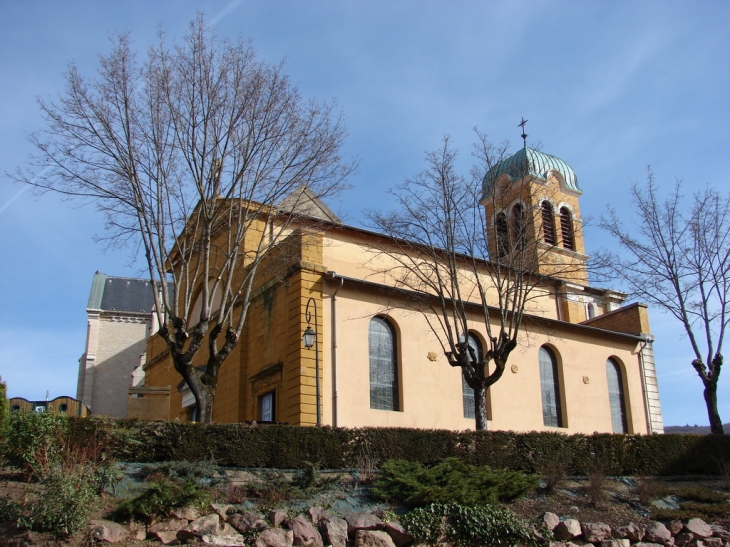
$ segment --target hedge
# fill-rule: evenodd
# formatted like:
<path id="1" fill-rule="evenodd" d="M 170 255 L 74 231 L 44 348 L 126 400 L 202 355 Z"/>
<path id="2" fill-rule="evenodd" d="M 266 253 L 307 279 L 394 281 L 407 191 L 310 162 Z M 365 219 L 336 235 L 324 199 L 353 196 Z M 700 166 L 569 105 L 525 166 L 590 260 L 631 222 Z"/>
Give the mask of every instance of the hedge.
<path id="1" fill-rule="evenodd" d="M 377 464 L 390 459 L 404 459 L 430 465 L 449 457 L 458 457 L 467 463 L 544 474 L 557 467 L 566 475 L 586 475 L 600 466 L 609 475 L 637 475 L 660 476 L 687 475 L 720 475 L 730 462 L 730 435 L 615 435 L 611 434 L 571 435 L 550 432 L 458 431 L 393 428 L 318 428 L 283 425 L 227 424 L 204 424 L 169 422 L 149 422 L 71 417 L 65 426 L 72 441 L 88 444 L 91 439 L 102 443 L 116 460 L 128 462 L 199 461 L 211 460 L 222 466 L 256 468 L 303 469 L 308 461 L 326 469 L 356 468 L 368 464 Z"/>

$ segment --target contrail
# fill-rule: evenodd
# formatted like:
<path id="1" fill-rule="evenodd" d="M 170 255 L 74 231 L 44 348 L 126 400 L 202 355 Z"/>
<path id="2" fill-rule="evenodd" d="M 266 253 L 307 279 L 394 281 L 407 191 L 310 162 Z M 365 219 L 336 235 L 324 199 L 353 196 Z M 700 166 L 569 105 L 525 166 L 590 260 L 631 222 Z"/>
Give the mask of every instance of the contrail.
<path id="1" fill-rule="evenodd" d="M 215 25 L 219 21 L 224 17 L 236 9 L 239 5 L 243 3 L 243 0 L 232 0 L 227 6 L 212 19 L 208 25 L 209 26 Z"/>
<path id="2" fill-rule="evenodd" d="M 28 189 L 28 185 L 24 185 L 17 193 L 4 204 L 0 207 L 0 215 Z"/>
<path id="3" fill-rule="evenodd" d="M 29 185 L 25 184 L 18 192 L 4 204 L 0 208 L 0 215 L 28 189 Z M 34 176 L 31 182 L 32 183 L 38 178 L 44 175 L 50 168 L 50 166 L 46 166 L 41 172 Z"/>

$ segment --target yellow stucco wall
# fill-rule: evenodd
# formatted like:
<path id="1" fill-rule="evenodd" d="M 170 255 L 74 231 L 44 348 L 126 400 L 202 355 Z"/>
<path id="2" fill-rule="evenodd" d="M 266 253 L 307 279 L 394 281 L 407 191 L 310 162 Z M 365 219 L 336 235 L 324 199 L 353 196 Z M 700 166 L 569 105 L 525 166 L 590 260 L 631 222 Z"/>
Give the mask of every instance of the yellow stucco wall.
<path id="1" fill-rule="evenodd" d="M 259 275 L 240 342 L 221 367 L 214 413 L 215 422 L 235 422 L 260 419 L 260 396 L 275 391 L 275 421 L 312 426 L 316 423 L 315 351 L 303 347 L 301 336 L 308 324 L 304 312 L 311 297 L 317 310 L 317 322 L 312 311 L 311 325 L 319 335 L 322 423 L 348 427 L 385 426 L 462 429 L 474 428 L 474 420 L 463 417 L 461 370 L 448 366 L 441 346 L 422 315 L 405 307 L 402 299 L 388 288 L 394 284 L 388 267 L 392 262 L 380 253 L 383 243 L 377 236 L 346 227 L 331 226 L 322 232 L 290 234 L 284 262 L 274 253 Z M 612 432 L 605 361 L 612 356 L 622 365 L 626 413 L 630 432 L 646 433 L 647 423 L 637 349 L 639 341 L 634 337 L 574 325 L 586 318 L 584 304 L 558 299 L 555 288 L 547 286 L 530 311 L 543 322 L 527 321 L 504 375 L 490 390 L 490 429 L 555 430 L 568 433 Z M 386 316 L 397 331 L 399 394 L 400 402 L 398 412 L 370 409 L 368 330 L 373 316 Z M 558 359 L 564 428 L 552 428 L 543 426 L 538 350 L 548 344 Z M 171 386 L 170 419 L 187 419 L 177 387 L 180 378 L 165 355 L 165 344 L 157 335 L 149 338 L 145 385 Z M 649 326 L 644 310 L 637 310 L 637 317 L 622 316 L 622 322 Z M 483 341 L 486 331 L 476 314 L 472 326 Z M 604 329 L 622 330 L 607 321 L 591 325 Z M 201 364 L 205 356 L 204 347 L 195 362 Z"/>

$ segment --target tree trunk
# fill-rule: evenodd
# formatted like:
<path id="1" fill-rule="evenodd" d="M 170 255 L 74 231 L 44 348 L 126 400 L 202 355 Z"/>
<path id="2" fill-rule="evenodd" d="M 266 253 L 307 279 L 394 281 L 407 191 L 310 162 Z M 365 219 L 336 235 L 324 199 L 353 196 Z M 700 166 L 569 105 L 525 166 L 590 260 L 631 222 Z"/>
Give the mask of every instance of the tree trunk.
<path id="1" fill-rule="evenodd" d="M 705 381 L 704 398 L 706 403 L 711 430 L 712 434 L 724 434 L 723 424 L 717 409 L 717 381 Z"/>
<path id="2" fill-rule="evenodd" d="M 481 385 L 474 389 L 475 407 L 476 430 L 481 431 L 486 431 L 487 429 L 486 393 L 488 389 L 483 385 Z"/>

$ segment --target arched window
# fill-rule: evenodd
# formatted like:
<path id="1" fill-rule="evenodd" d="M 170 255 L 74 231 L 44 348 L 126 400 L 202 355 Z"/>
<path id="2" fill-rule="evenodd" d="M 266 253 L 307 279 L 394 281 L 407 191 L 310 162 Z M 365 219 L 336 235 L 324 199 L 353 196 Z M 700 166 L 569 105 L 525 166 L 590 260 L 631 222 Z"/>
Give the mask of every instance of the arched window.
<path id="1" fill-rule="evenodd" d="M 475 417 L 475 396 L 474 391 L 467 383 L 462 371 L 461 377 L 462 379 L 462 387 L 463 403 L 464 417 L 474 419 Z M 473 348 L 479 363 L 481 363 L 483 356 L 483 351 L 481 343 L 477 337 L 472 334 L 468 334 L 468 343 L 469 347 Z"/>
<path id="2" fill-rule="evenodd" d="M 627 433 L 628 431 L 624 401 L 623 382 L 619 364 L 614 359 L 609 358 L 606 363 L 606 368 L 612 424 L 614 433 Z"/>
<path id="3" fill-rule="evenodd" d="M 369 332 L 370 393 L 370 405 L 371 409 L 398 410 L 397 352 L 395 331 L 390 323 L 381 317 L 375 317 L 370 321 Z"/>
<path id="4" fill-rule="evenodd" d="M 520 203 L 516 203 L 512 209 L 512 226 L 514 246 L 516 250 L 523 250 L 526 244 L 526 225 L 523 205 Z"/>
<path id="5" fill-rule="evenodd" d="M 556 240 L 555 235 L 555 226 L 552 205 L 548 200 L 542 202 L 541 209 L 542 218 L 543 238 L 544 242 L 551 245 L 555 245 Z"/>
<path id="6" fill-rule="evenodd" d="M 562 427 L 562 412 L 560 398 L 559 378 L 558 374 L 557 359 L 551 350 L 546 347 L 541 347 L 539 351 L 539 362 L 544 426 Z"/>
<path id="7" fill-rule="evenodd" d="M 560 210 L 560 219 L 562 238 L 563 247 L 569 250 L 574 250 L 574 238 L 572 217 L 570 210 L 566 207 L 562 207 Z"/>
<path id="8" fill-rule="evenodd" d="M 507 219 L 505 213 L 502 212 L 497 215 L 495 224 L 496 224 L 496 240 L 498 258 L 501 258 L 510 253 L 509 234 L 509 229 Z"/>

